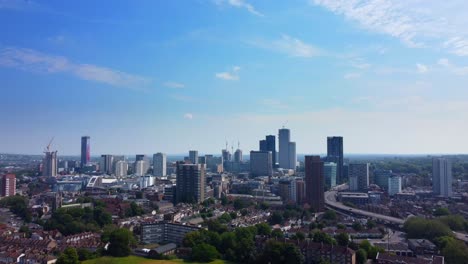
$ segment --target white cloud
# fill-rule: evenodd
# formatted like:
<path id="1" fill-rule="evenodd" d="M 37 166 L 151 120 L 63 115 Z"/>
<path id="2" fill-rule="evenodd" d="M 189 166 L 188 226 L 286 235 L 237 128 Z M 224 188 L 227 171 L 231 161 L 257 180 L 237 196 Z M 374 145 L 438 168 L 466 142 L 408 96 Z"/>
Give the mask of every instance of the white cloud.
<path id="1" fill-rule="evenodd" d="M 17 48 L 12 47 L 8 48 L 4 48 L 0 50 L 0 66 L 14 68 L 26 71 L 45 73 L 69 73 L 81 79 L 108 84 L 108 85 L 140 89 L 149 83 L 149 79 L 140 76 L 127 73 L 105 67 L 98 66 L 90 64 L 80 64 L 74 63 L 62 56 L 56 56 L 43 53 L 30 49 Z"/>
<path id="2" fill-rule="evenodd" d="M 346 73 L 343 77 L 346 79 L 355 79 L 360 77 L 362 75 L 359 73 Z"/>
<path id="3" fill-rule="evenodd" d="M 193 115 L 192 113 L 187 113 L 183 115 L 184 120 L 185 119 L 192 120 L 194 116 Z"/>
<path id="4" fill-rule="evenodd" d="M 236 81 L 240 79 L 238 72 L 240 71 L 240 67 L 238 66 L 233 66 L 231 71 L 217 73 L 216 72 L 215 77 L 220 79 L 232 81 Z"/>
<path id="5" fill-rule="evenodd" d="M 228 4 L 229 5 L 238 8 L 243 8 L 245 9 L 252 14 L 259 16 L 264 16 L 263 14 L 256 10 L 254 6 L 246 1 L 244 0 L 214 0 L 214 3 L 218 5 Z"/>
<path id="6" fill-rule="evenodd" d="M 418 63 L 416 64 L 417 70 L 420 73 L 426 73 L 428 71 L 428 67 L 427 66 L 423 64 Z"/>
<path id="7" fill-rule="evenodd" d="M 468 66 L 459 66 L 455 65 L 445 58 L 442 58 L 438 60 L 438 65 L 439 65 L 448 70 L 452 73 L 457 74 L 455 75 L 460 75 L 464 76 L 468 75 Z"/>
<path id="8" fill-rule="evenodd" d="M 362 27 L 371 31 L 382 33 L 397 38 L 410 47 L 427 47 L 444 48 L 449 52 L 461 56 L 468 56 L 468 17 L 465 12 L 468 8 L 468 2 L 464 0 L 453 0 L 449 2 L 436 0 L 407 0 L 403 1 L 397 0 L 310 0 L 310 3 L 322 6 L 335 13 L 343 16 L 350 20 L 358 22 Z"/>
<path id="9" fill-rule="evenodd" d="M 280 39 L 274 40 L 273 41 L 257 40 L 249 43 L 253 45 L 262 48 L 282 53 L 286 54 L 292 57 L 299 57 L 308 58 L 322 55 L 322 53 L 319 49 L 312 45 L 308 44 L 297 38 L 292 37 L 288 35 L 283 34 Z"/>
<path id="10" fill-rule="evenodd" d="M 184 88 L 185 86 L 184 84 L 176 82 L 170 81 L 168 81 L 163 84 L 163 85 L 170 88 Z"/>

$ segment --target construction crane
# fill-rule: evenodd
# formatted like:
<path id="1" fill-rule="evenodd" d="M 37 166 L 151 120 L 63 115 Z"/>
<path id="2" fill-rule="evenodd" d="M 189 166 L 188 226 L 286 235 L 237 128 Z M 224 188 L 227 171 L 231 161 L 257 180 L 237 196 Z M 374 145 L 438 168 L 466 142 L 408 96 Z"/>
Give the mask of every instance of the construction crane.
<path id="1" fill-rule="evenodd" d="M 46 147 L 45 151 L 43 152 L 50 152 L 50 147 L 55 137 L 56 136 L 52 137 L 52 139 L 51 139 Z"/>

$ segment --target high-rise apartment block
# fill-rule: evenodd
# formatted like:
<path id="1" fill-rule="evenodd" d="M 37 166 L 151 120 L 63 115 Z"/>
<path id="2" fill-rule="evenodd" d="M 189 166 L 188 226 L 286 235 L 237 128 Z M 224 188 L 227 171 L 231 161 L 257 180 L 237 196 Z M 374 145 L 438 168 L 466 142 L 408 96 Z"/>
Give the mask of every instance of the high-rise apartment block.
<path id="1" fill-rule="evenodd" d="M 325 201 L 324 198 L 324 179 L 323 162 L 320 158 L 320 156 L 305 156 L 305 170 L 306 192 L 306 200 L 307 202 L 315 212 L 320 212 L 324 210 Z"/>
<path id="2" fill-rule="evenodd" d="M 343 163 L 344 165 L 343 144 L 343 137 L 340 137 L 334 136 L 332 137 L 328 137 L 327 140 L 327 156 L 326 161 L 333 162 L 337 163 L 337 184 L 341 184 L 344 182 Z"/>
<path id="3" fill-rule="evenodd" d="M 15 174 L 7 174 L 0 177 L 1 185 L 0 195 L 5 197 L 8 196 L 14 196 L 16 193 L 16 178 Z"/>
<path id="4" fill-rule="evenodd" d="M 90 137 L 88 136 L 83 136 L 81 139 L 81 166 L 82 168 L 86 166 L 90 161 Z"/>
<path id="5" fill-rule="evenodd" d="M 114 168 L 115 166 L 114 173 L 116 177 L 126 177 L 128 172 L 128 163 L 124 160 L 120 160 L 116 162 L 115 163 Z"/>
<path id="6" fill-rule="evenodd" d="M 167 158 L 166 154 L 162 153 L 157 153 L 153 155 L 153 175 L 159 177 L 165 177 L 167 169 L 166 171 Z"/>
<path id="7" fill-rule="evenodd" d="M 450 160 L 443 158 L 433 158 L 433 163 L 432 184 L 433 194 L 439 196 L 448 197 L 452 197 L 452 166 Z"/>
<path id="8" fill-rule="evenodd" d="M 272 176 L 272 153 L 269 151 L 251 151 L 250 154 L 250 169 L 251 175 L 255 177 L 258 176 Z"/>
<path id="9" fill-rule="evenodd" d="M 56 177 L 57 175 L 58 166 L 57 155 L 57 151 L 46 151 L 45 153 L 45 157 L 43 163 L 43 171 L 42 175 L 44 176 L 51 177 Z"/>
<path id="10" fill-rule="evenodd" d="M 199 203 L 203 201 L 205 197 L 205 164 L 189 164 L 177 163 L 176 190 L 176 202 L 179 203 L 183 202 L 190 203 Z"/>
<path id="11" fill-rule="evenodd" d="M 392 175 L 394 176 L 389 177 L 388 180 L 388 194 L 391 196 L 393 196 L 402 191 L 402 180 L 400 176 Z"/>
<path id="12" fill-rule="evenodd" d="M 389 179 L 392 175 L 392 170 L 385 170 L 379 169 L 374 171 L 374 183 L 380 187 L 381 187 L 381 189 L 388 192 L 389 190 Z"/>
<path id="13" fill-rule="evenodd" d="M 353 191 L 367 191 L 369 184 L 369 164 L 367 163 L 352 163 L 350 164 L 349 165 L 349 172 L 350 184 L 352 180 L 354 182 L 355 182 L 357 186 L 351 186 L 351 183 L 349 188 Z"/>

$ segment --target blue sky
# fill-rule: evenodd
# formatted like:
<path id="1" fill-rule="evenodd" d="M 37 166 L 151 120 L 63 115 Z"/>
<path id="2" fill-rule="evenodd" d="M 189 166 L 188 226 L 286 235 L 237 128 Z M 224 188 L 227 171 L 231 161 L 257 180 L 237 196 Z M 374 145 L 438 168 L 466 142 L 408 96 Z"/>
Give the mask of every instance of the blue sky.
<path id="1" fill-rule="evenodd" d="M 302 0 L 280 1 L 258 0 L 128 1 L 50 1 L 0 0 L 0 72 L 2 104 L 0 138 L 0 152 L 40 154 L 51 137 L 55 136 L 53 147 L 63 154 L 78 154 L 81 135 L 91 135 L 91 154 L 183 153 L 196 148 L 202 153 L 219 153 L 226 141 L 237 146 L 238 141 L 245 152 L 258 148 L 258 140 L 269 134 L 275 134 L 282 125 L 290 128 L 299 153 L 322 153 L 326 151 L 326 137 L 330 135 L 344 135 L 346 153 L 467 153 L 468 140 L 464 140 L 468 126 L 468 22 L 466 1 L 410 0 Z"/>

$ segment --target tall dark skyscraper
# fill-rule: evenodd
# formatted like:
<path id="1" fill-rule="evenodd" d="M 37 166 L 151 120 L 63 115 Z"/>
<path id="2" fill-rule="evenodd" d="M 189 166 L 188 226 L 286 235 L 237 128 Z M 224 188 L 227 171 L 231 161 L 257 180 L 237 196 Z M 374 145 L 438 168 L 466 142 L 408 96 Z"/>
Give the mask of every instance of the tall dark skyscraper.
<path id="1" fill-rule="evenodd" d="M 265 139 L 266 140 L 260 140 L 259 144 L 260 146 L 260 151 L 270 151 L 272 154 L 272 162 L 273 168 L 276 167 L 276 139 L 274 135 L 267 135 Z"/>
<path id="2" fill-rule="evenodd" d="M 344 182 L 343 165 L 344 162 L 343 157 L 343 137 L 339 137 L 333 136 L 335 137 L 328 137 L 327 140 L 327 156 L 326 160 L 330 162 L 335 162 L 337 165 L 337 169 L 336 180 L 337 184 L 341 184 Z"/>
<path id="3" fill-rule="evenodd" d="M 81 138 L 81 167 L 83 167 L 90 162 L 90 137 L 88 136 L 84 136 L 82 137 Z"/>
<path id="4" fill-rule="evenodd" d="M 176 199 L 177 203 L 184 202 L 190 203 L 195 202 L 199 203 L 204 201 L 205 193 L 205 164 L 189 164 L 177 163 L 176 190 Z"/>
<path id="5" fill-rule="evenodd" d="M 320 212 L 324 210 L 324 164 L 320 157 L 321 156 L 305 156 L 305 163 L 306 199 L 307 202 L 315 212 Z"/>

